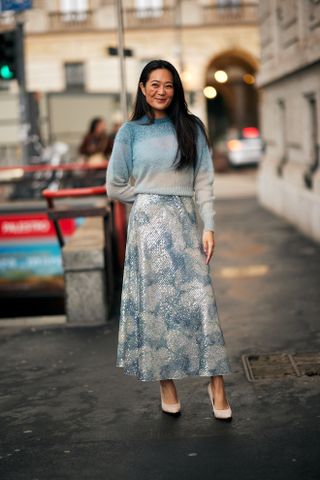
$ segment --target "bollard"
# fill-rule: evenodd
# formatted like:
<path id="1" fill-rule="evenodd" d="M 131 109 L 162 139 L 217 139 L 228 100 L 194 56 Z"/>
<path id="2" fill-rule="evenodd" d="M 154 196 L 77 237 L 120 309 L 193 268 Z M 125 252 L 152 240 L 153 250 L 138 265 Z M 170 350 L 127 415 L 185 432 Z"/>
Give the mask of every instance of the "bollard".
<path id="1" fill-rule="evenodd" d="M 103 222 L 102 218 L 96 217 L 94 218 L 87 218 L 67 244 L 63 247 L 62 252 L 65 280 L 66 315 L 68 324 L 77 325 L 100 325 L 106 323 L 108 316 L 108 299 L 105 269 L 104 235 Z"/>

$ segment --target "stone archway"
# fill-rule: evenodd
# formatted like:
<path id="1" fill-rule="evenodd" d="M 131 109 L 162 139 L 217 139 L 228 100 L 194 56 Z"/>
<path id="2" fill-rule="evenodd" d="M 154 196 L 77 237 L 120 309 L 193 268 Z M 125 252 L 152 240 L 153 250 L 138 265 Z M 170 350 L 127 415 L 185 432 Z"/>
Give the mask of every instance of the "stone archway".
<path id="1" fill-rule="evenodd" d="M 211 98 L 206 98 L 207 108 L 209 137 L 213 145 L 232 136 L 241 136 L 242 129 L 246 127 L 258 127 L 258 93 L 255 84 L 255 79 L 259 64 L 257 60 L 249 53 L 243 50 L 237 49 L 232 49 L 221 52 L 212 59 L 207 66 L 205 82 L 207 87 L 212 87 L 210 91 Z"/>

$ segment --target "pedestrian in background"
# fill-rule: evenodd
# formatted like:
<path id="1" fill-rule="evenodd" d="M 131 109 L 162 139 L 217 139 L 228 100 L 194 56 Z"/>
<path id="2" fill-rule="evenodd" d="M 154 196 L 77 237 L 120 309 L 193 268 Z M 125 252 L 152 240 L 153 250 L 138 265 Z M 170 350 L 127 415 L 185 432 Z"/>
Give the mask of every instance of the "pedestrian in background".
<path id="1" fill-rule="evenodd" d="M 106 129 L 106 124 L 103 118 L 97 117 L 91 120 L 88 131 L 85 135 L 83 139 L 79 148 L 79 153 L 84 156 L 86 161 L 90 163 L 97 163 L 105 161 L 109 158 L 111 151 L 109 147 L 109 140 Z"/>
<path id="2" fill-rule="evenodd" d="M 214 248 L 214 227 L 213 164 L 204 127 L 200 119 L 190 113 L 187 106 L 180 77 L 174 66 L 165 60 L 153 60 L 145 66 L 140 77 L 133 115 L 131 121 L 124 123 L 116 136 L 107 174 L 107 193 L 110 198 L 133 204 L 129 219 L 126 254 L 122 291 L 117 357 L 117 366 L 125 368 L 123 373 L 136 376 L 142 381 L 160 381 L 161 405 L 163 412 L 178 415 L 182 409 L 173 380 L 189 376 L 210 376 L 208 391 L 214 415 L 218 419 L 231 420 L 232 412 L 226 397 L 223 375 L 231 373 L 223 335 L 220 325 L 209 268 L 209 264 Z M 204 226 L 202 239 L 197 227 L 194 199 L 194 194 Z M 130 185 L 130 178 L 135 178 L 135 186 Z"/>

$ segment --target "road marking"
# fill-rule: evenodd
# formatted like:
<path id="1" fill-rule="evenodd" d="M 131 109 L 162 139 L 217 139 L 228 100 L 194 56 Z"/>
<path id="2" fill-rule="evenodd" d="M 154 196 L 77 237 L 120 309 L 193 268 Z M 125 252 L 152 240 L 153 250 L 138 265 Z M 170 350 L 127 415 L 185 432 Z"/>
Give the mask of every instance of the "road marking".
<path id="1" fill-rule="evenodd" d="M 29 317 L 24 317 L 14 318 L 0 319 L 0 328 L 7 327 L 32 327 L 50 325 L 58 325 L 66 323 L 66 315 L 51 315 L 53 316 Z"/>
<path id="2" fill-rule="evenodd" d="M 265 265 L 248 265 L 250 266 L 236 267 L 225 267 L 220 270 L 219 276 L 226 278 L 231 278 L 252 277 L 261 276 L 266 275 L 269 271 L 269 266 Z"/>

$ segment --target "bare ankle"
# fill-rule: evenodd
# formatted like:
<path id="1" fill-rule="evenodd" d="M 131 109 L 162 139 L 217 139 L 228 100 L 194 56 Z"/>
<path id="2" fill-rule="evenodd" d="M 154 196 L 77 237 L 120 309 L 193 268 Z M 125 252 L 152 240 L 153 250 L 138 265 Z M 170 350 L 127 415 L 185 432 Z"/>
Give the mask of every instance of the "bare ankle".
<path id="1" fill-rule="evenodd" d="M 174 383 L 172 379 L 166 379 L 164 380 L 160 380 L 160 384 L 163 386 L 172 385 Z"/>
<path id="2" fill-rule="evenodd" d="M 223 376 L 219 375 L 221 376 L 212 376 L 211 379 L 211 385 L 214 390 L 218 392 L 220 391 L 224 391 L 224 381 Z"/>

